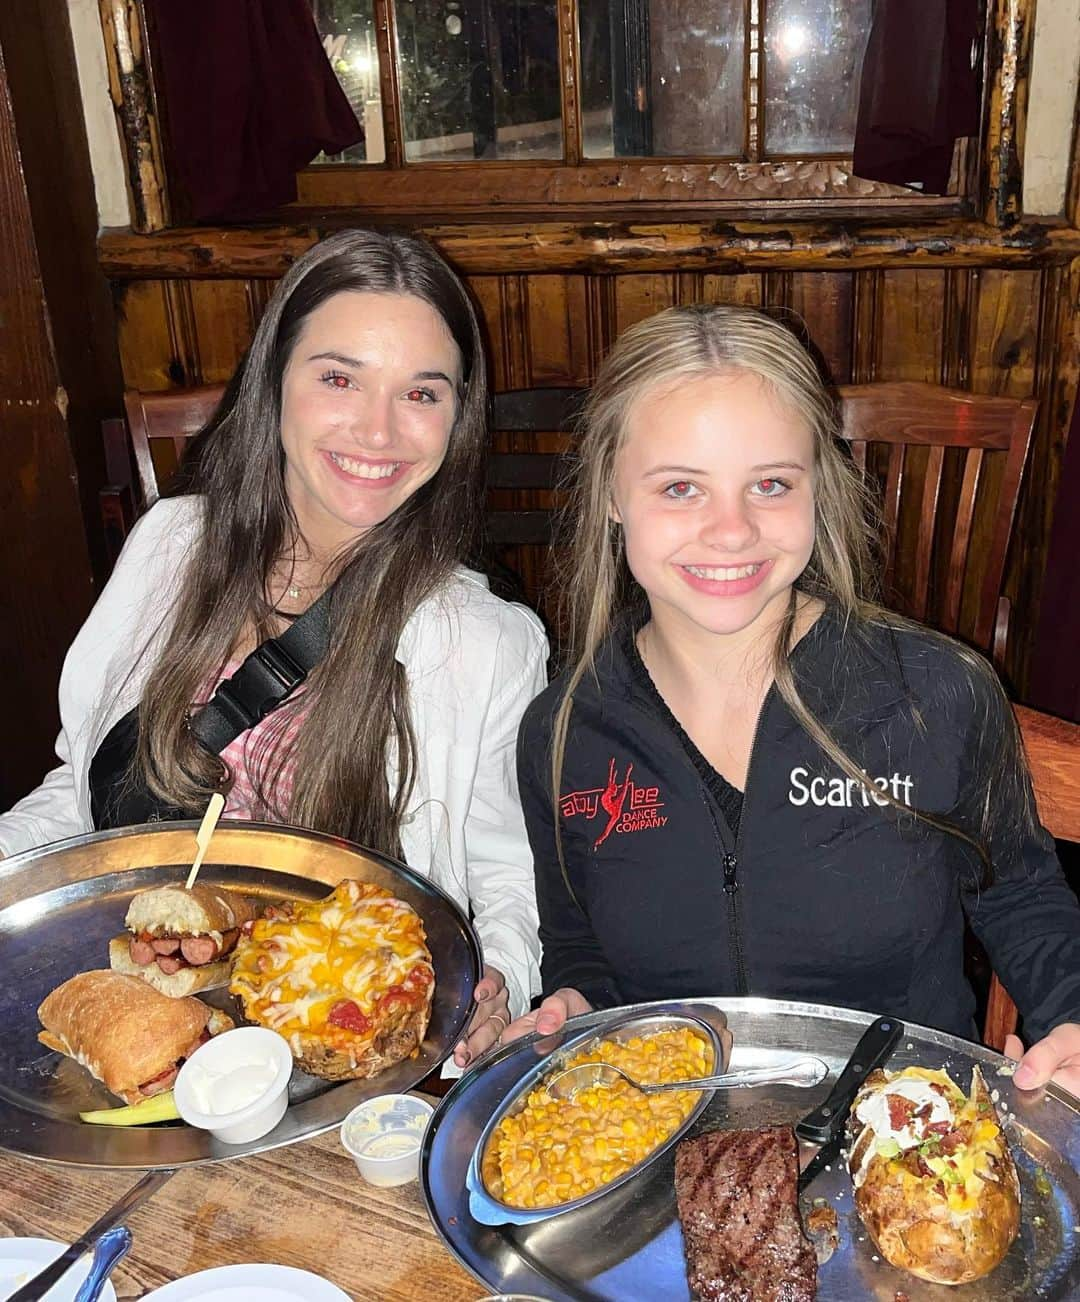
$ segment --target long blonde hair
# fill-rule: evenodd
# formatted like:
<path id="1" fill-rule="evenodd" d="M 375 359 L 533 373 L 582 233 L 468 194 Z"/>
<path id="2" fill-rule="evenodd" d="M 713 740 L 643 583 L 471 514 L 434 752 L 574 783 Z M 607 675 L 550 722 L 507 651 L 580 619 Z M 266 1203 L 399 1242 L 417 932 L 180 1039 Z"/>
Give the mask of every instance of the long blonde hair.
<path id="1" fill-rule="evenodd" d="M 875 625 L 917 627 L 878 604 L 876 511 L 861 474 L 840 446 L 837 407 L 807 350 L 785 325 L 761 310 L 727 304 L 671 307 L 626 329 L 605 359 L 582 413 L 580 455 L 568 509 L 569 538 L 562 585 L 562 626 L 568 649 L 566 687 L 555 717 L 551 753 L 551 779 L 556 811 L 574 695 L 618 615 L 644 599 L 627 565 L 621 527 L 611 516 L 612 485 L 631 410 L 646 394 L 680 383 L 731 371 L 758 375 L 783 405 L 806 421 L 814 443 L 815 540 L 810 560 L 794 586 L 771 650 L 771 673 L 778 692 L 797 722 L 837 767 L 886 804 L 960 838 L 974 848 L 988 871 L 988 804 L 974 835 L 935 816 L 905 806 L 877 787 L 800 697 L 790 663 L 801 592 L 824 601 L 853 633 Z M 1002 741 L 1001 768 L 1021 774 L 1019 733 Z M 981 656 L 944 636 L 975 674 L 998 681 Z M 559 822 L 555 819 L 556 849 L 566 878 Z M 916 726 L 923 726 L 915 702 L 911 702 Z"/>

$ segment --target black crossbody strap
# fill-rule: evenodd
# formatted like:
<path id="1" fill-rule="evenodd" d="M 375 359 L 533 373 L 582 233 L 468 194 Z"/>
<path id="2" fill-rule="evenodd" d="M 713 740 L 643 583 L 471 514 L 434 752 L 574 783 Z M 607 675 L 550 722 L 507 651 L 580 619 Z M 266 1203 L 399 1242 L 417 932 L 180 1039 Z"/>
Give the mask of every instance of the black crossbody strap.
<path id="1" fill-rule="evenodd" d="M 332 586 L 279 637 L 268 639 L 251 652 L 233 675 L 220 683 L 210 701 L 190 717 L 189 729 L 207 749 L 218 754 L 235 738 L 252 727 L 281 705 L 305 680 L 310 672 L 325 656 L 329 646 L 329 615 Z"/>

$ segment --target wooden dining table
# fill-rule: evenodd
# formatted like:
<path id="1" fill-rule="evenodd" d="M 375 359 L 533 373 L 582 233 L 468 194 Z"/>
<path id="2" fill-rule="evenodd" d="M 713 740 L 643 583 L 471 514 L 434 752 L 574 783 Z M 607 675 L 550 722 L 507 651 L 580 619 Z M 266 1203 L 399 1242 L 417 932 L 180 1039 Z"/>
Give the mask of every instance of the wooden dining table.
<path id="1" fill-rule="evenodd" d="M 490 1292 L 458 1266 L 430 1225 L 418 1182 L 384 1190 L 365 1183 L 335 1132 L 257 1155 L 184 1168 L 126 1219 L 133 1236 L 132 1251 L 113 1272 L 112 1280 L 119 1302 L 140 1298 L 169 1281 L 207 1268 L 253 1262 L 293 1266 L 323 1275 L 358 1302 L 472 1302 Z M 71 1243 L 138 1179 L 137 1171 L 89 1169 L 27 1159 L 4 1152 L 0 1153 L 0 1236 L 36 1236 Z"/>

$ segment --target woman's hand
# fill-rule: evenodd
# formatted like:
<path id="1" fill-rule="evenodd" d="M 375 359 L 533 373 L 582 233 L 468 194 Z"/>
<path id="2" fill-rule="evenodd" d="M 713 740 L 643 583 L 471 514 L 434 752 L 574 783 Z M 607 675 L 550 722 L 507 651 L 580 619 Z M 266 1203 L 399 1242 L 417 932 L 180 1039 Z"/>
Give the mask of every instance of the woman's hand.
<path id="1" fill-rule="evenodd" d="M 570 1017 L 591 1011 L 592 1006 L 579 991 L 573 988 L 561 988 L 542 1001 L 539 1007 L 512 1022 L 502 1033 L 501 1042 L 506 1043 L 533 1033 L 551 1034 L 559 1030 Z"/>
<path id="2" fill-rule="evenodd" d="M 510 1023 L 508 1004 L 508 995 L 503 974 L 496 968 L 485 965 L 482 976 L 475 989 L 474 996 L 477 1006 L 469 1026 L 466 1038 L 458 1043 L 454 1052 L 454 1062 L 460 1068 L 464 1069 L 497 1044 Z"/>
<path id="3" fill-rule="evenodd" d="M 1005 1054 L 1019 1062 L 1013 1077 L 1014 1084 L 1021 1089 L 1034 1089 L 1044 1085 L 1050 1080 L 1080 1098 L 1080 1023 L 1062 1023 L 1025 1053 L 1020 1038 L 1012 1034 L 1006 1038 Z"/>

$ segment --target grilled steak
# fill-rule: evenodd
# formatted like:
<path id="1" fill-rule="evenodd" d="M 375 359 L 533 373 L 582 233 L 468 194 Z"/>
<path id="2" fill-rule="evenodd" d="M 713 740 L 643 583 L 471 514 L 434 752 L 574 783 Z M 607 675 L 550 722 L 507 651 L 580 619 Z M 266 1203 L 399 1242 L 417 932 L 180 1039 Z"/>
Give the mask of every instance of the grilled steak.
<path id="1" fill-rule="evenodd" d="M 816 1263 L 814 1251 L 803 1235 L 798 1212 L 798 1163 L 795 1136 L 789 1127 L 752 1130 L 710 1132 L 679 1143 L 676 1156 L 675 1184 L 691 1289 L 702 1302 L 809 1302 L 816 1296 Z"/>

